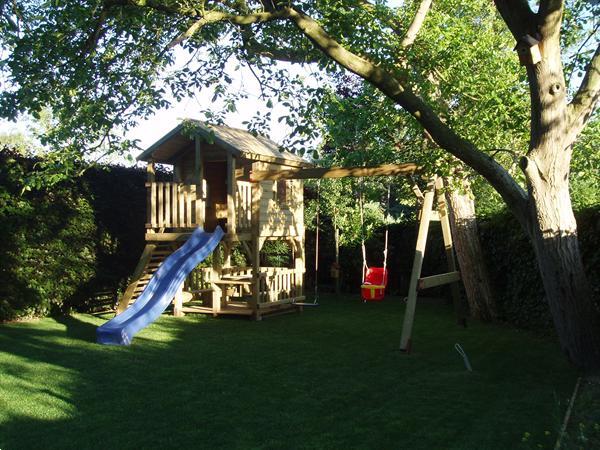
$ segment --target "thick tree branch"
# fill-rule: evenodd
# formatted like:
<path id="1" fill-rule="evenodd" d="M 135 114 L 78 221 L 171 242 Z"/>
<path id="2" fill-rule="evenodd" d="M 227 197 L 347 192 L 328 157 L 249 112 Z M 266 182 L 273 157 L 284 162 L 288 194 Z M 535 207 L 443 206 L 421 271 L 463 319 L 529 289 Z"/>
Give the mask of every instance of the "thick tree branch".
<path id="1" fill-rule="evenodd" d="M 596 50 L 594 55 L 588 63 L 585 76 L 575 96 L 569 106 L 569 125 L 571 141 L 574 141 L 577 136 L 581 131 L 591 116 L 595 106 L 600 98 L 600 44 Z"/>
<path id="2" fill-rule="evenodd" d="M 528 34 L 532 35 L 536 33 L 537 21 L 536 15 L 532 11 L 528 4 L 527 0 L 494 0 L 495 5 L 516 41 Z"/>
<path id="3" fill-rule="evenodd" d="M 199 11 L 191 8 L 180 10 L 175 6 L 166 5 L 158 0 L 106 0 L 115 4 L 154 8 L 161 11 L 173 14 L 195 15 L 208 22 L 227 22 L 238 25 L 245 25 L 283 19 L 291 20 L 304 35 L 323 53 L 338 64 L 369 82 L 402 107 L 420 123 L 440 147 L 457 157 L 487 179 L 503 198 L 519 220 L 525 225 L 527 200 L 525 192 L 503 167 L 488 155 L 478 150 L 474 144 L 460 137 L 438 117 L 431 107 L 411 91 L 389 72 L 347 50 L 334 39 L 312 18 L 300 11 L 288 6 L 275 10 L 242 15 L 236 15 L 213 10 L 209 12 Z"/>
<path id="4" fill-rule="evenodd" d="M 432 0 L 421 0 L 420 4 L 414 18 L 401 42 L 401 46 L 404 48 L 411 46 L 414 42 L 423 24 L 427 14 L 431 6 Z"/>
<path id="5" fill-rule="evenodd" d="M 324 31 L 317 22 L 305 14 L 292 8 L 286 8 L 291 19 L 296 25 L 313 43 L 322 52 L 337 63 L 371 83 L 408 112 L 425 128 L 439 146 L 464 162 L 486 178 L 501 195 L 520 221 L 524 223 L 526 219 L 526 195 L 524 191 L 500 164 L 484 153 L 477 150 L 474 144 L 458 136 L 452 129 L 442 122 L 434 111 L 420 98 L 403 85 L 390 73 L 370 62 L 352 53 L 343 47 Z"/>

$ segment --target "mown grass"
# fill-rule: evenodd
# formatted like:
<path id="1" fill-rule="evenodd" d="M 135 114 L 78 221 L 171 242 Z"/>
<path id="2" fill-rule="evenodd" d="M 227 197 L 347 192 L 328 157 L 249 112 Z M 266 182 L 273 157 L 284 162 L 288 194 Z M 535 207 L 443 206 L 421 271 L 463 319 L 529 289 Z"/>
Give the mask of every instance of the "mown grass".
<path id="1" fill-rule="evenodd" d="M 260 322 L 228 318 L 217 319 L 191 316 L 181 319 L 165 316 L 139 334 L 130 347 L 108 347 L 94 344 L 95 328 L 105 320 L 87 315 L 0 326 L 0 448 L 4 450 L 24 448 L 105 448 L 318 449 L 431 449 L 435 448 L 478 449 L 535 448 L 552 445 L 577 374 L 568 366 L 554 341 L 504 327 L 473 324 L 466 330 L 455 326 L 451 311 L 444 305 L 418 305 L 412 353 L 409 357 L 397 351 L 404 307 L 399 298 L 389 298 L 381 304 L 363 304 L 352 298 L 325 298 L 320 306 L 299 315 L 279 316 Z M 474 372 L 468 373 L 453 346 L 459 341 L 470 357 Z"/>

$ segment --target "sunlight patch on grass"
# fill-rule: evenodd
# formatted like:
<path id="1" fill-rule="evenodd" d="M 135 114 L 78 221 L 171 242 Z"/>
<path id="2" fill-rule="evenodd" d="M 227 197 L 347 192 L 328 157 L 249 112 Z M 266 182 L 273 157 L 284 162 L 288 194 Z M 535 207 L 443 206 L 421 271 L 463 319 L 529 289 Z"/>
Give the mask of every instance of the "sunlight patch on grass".
<path id="1" fill-rule="evenodd" d="M 24 417 L 30 420 L 58 420 L 73 417 L 76 413 L 76 408 L 69 397 L 70 393 L 70 387 L 79 383 L 76 372 L 53 364 L 36 363 L 32 365 L 31 359 L 17 357 L 7 358 L 0 356 L 2 360 L 2 381 L 0 385 L 0 424 L 20 417 Z M 44 374 L 41 380 L 39 374 Z"/>

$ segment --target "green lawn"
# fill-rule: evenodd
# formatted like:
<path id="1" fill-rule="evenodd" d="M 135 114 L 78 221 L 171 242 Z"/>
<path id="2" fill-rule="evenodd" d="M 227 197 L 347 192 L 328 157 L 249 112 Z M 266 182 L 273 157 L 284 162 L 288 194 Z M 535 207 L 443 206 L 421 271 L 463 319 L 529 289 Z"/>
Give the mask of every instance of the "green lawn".
<path id="1" fill-rule="evenodd" d="M 0 450 L 24 448 L 125 448 L 322 449 L 434 449 L 438 448 L 479 449 L 536 448 L 552 446 L 578 373 L 566 364 L 554 341 L 504 327 L 473 324 L 465 330 L 455 326 L 452 313 L 445 305 L 418 305 L 412 356 L 397 352 L 404 304 L 396 297 L 379 304 L 363 304 L 350 297 L 340 300 L 325 297 L 320 308 L 257 322 L 228 318 L 217 319 L 192 316 L 181 319 L 165 316 L 136 337 L 131 347 L 110 347 L 94 344 L 95 328 L 105 320 L 87 315 L 0 326 Z M 469 374 L 452 346 L 459 341 L 469 355 L 475 372 Z"/>

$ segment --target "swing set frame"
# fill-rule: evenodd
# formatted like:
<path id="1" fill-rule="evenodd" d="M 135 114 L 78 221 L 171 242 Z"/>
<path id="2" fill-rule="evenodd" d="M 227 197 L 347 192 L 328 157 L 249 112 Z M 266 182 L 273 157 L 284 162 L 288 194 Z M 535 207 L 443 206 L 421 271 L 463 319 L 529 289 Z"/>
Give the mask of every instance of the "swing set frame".
<path id="1" fill-rule="evenodd" d="M 291 170 L 267 171 L 253 171 L 250 176 L 251 181 L 305 179 L 341 178 L 352 177 L 391 176 L 406 176 L 410 181 L 412 189 L 420 204 L 418 215 L 419 225 L 412 267 L 400 344 L 400 350 L 409 354 L 412 348 L 412 333 L 418 295 L 421 290 L 449 284 L 451 289 L 452 298 L 459 324 L 466 326 L 466 314 L 461 302 L 458 282 L 461 282 L 461 276 L 457 267 L 450 224 L 448 207 L 444 193 L 444 183 L 442 178 L 437 176 L 431 176 L 424 193 L 411 178 L 422 170 L 415 163 L 404 163 L 402 164 L 388 164 L 371 167 L 298 168 Z M 427 244 L 429 226 L 432 221 L 440 221 L 447 262 L 448 271 L 444 273 L 425 277 L 421 277 L 423 261 Z"/>

